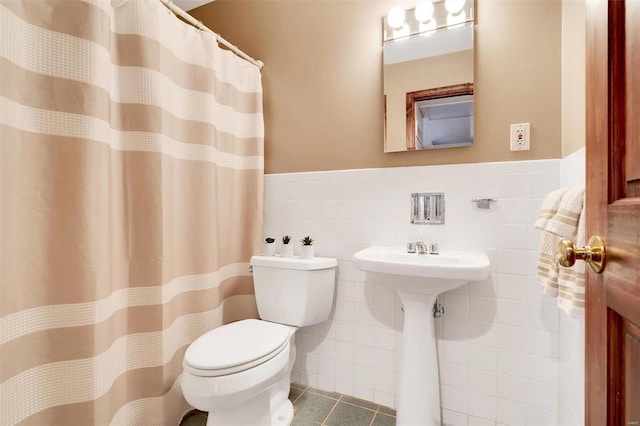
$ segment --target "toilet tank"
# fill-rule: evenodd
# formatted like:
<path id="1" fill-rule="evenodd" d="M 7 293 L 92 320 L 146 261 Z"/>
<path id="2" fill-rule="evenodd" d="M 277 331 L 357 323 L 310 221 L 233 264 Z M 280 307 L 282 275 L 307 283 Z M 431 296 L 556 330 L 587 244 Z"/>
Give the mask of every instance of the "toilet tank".
<path id="1" fill-rule="evenodd" d="M 256 301 L 259 314 L 261 319 L 278 323 L 301 327 L 315 324 L 328 320 L 334 301 L 336 259 L 317 257 L 310 259 L 301 259 L 297 257 L 284 258 L 277 256 L 252 256 L 251 261 Z"/>

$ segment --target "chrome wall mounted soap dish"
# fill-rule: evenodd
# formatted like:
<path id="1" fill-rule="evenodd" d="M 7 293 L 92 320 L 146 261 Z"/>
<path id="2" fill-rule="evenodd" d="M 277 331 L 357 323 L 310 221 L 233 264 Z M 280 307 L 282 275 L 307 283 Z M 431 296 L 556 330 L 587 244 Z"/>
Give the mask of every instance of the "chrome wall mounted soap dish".
<path id="1" fill-rule="evenodd" d="M 490 209 L 491 205 L 491 203 L 494 203 L 498 201 L 497 199 L 489 198 L 481 198 L 479 199 L 472 199 L 471 201 L 475 203 L 476 203 L 478 209 Z"/>

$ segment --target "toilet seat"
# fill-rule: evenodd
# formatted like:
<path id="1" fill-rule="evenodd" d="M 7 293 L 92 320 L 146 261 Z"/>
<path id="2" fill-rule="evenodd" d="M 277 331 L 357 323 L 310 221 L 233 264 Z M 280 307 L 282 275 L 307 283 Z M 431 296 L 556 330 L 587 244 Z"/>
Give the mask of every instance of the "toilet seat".
<path id="1" fill-rule="evenodd" d="M 184 359 L 184 367 L 192 374 L 199 376 L 213 377 L 226 375 L 244 371 L 270 360 L 281 352 L 289 343 L 291 328 L 285 325 L 253 319 L 249 319 L 228 324 L 214 329 L 195 340 L 186 351 Z"/>

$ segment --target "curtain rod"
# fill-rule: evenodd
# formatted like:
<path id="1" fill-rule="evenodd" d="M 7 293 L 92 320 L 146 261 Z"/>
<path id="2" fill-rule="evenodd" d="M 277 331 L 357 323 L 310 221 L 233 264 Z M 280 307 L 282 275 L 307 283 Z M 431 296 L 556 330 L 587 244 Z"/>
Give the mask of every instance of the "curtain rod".
<path id="1" fill-rule="evenodd" d="M 175 14 L 186 20 L 186 21 L 200 30 L 207 31 L 215 35 L 218 43 L 221 43 L 228 48 L 235 54 L 239 56 L 258 67 L 259 71 L 263 69 L 264 63 L 251 57 L 245 53 L 236 46 L 232 44 L 217 33 L 216 33 L 203 24 L 202 21 L 199 21 L 176 5 L 172 0 L 160 0 L 163 4 Z"/>

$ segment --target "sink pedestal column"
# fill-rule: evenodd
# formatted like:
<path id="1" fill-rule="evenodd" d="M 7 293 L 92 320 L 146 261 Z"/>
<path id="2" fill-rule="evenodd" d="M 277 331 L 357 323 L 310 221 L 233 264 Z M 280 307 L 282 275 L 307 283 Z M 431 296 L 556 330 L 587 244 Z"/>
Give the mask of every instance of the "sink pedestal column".
<path id="1" fill-rule="evenodd" d="M 398 289 L 399 296 L 404 307 L 404 321 L 401 350 L 401 364 L 398 394 L 397 411 L 397 426 L 441 426 L 440 390 L 433 307 L 438 295 L 409 293 Z"/>

